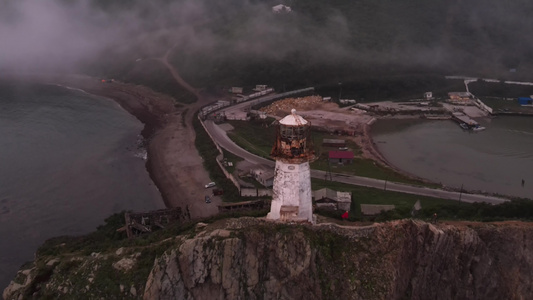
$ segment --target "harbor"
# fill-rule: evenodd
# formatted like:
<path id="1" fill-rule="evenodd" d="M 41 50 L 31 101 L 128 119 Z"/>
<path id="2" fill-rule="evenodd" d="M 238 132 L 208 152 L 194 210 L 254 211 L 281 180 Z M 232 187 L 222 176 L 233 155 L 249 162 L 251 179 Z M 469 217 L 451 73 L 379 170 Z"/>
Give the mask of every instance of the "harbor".
<path id="1" fill-rule="evenodd" d="M 462 103 L 443 103 L 443 107 L 450 113 L 451 119 L 458 123 L 460 127 L 464 130 L 477 131 L 481 131 L 487 129 L 481 125 L 473 118 L 482 118 L 490 116 L 489 112 L 482 108 L 485 106 L 479 105 L 481 106 L 476 105 L 478 100 L 468 99 Z"/>
<path id="2" fill-rule="evenodd" d="M 451 187 L 462 187 L 468 191 L 476 191 L 527 198 L 531 198 L 533 194 L 533 184 L 530 174 L 533 167 L 533 155 L 531 151 L 533 144 L 531 137 L 533 133 L 533 119 L 502 116 L 495 118 L 478 120 L 479 124 L 488 128 L 478 134 L 465 134 L 455 122 L 446 122 L 435 120 L 421 122 L 414 120 L 381 120 L 372 127 L 373 139 L 382 155 L 393 165 L 411 174 Z M 526 183 L 522 187 L 522 179 Z"/>
<path id="3" fill-rule="evenodd" d="M 485 127 L 481 126 L 478 122 L 474 120 L 464 113 L 462 112 L 457 111 L 452 113 L 452 119 L 458 122 L 461 128 L 465 130 L 467 130 L 480 131 L 485 129 Z"/>

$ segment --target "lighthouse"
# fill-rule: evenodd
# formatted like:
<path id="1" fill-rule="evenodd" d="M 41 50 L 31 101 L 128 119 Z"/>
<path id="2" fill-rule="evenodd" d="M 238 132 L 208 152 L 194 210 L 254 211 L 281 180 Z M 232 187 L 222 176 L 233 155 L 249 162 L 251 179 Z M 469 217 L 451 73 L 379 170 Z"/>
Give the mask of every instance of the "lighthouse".
<path id="1" fill-rule="evenodd" d="M 296 114 L 296 110 L 292 109 L 290 114 L 280 120 L 277 129 L 275 143 L 271 152 L 271 157 L 276 160 L 275 169 L 275 175 L 273 185 L 273 197 L 271 205 L 271 209 L 266 219 L 284 221 L 306 221 L 314 223 L 312 207 L 312 199 L 310 173 L 310 161 L 315 159 L 314 151 L 312 147 L 312 142 L 310 138 L 310 123 L 300 116 Z"/>

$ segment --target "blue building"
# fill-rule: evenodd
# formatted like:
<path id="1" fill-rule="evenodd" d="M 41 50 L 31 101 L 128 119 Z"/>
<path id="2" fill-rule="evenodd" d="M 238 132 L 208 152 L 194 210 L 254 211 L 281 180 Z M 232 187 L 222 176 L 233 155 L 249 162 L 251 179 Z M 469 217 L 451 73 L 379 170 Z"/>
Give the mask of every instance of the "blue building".
<path id="1" fill-rule="evenodd" d="M 533 104 L 533 100 L 529 97 L 519 97 L 518 100 L 519 104 L 522 105 L 531 105 Z"/>

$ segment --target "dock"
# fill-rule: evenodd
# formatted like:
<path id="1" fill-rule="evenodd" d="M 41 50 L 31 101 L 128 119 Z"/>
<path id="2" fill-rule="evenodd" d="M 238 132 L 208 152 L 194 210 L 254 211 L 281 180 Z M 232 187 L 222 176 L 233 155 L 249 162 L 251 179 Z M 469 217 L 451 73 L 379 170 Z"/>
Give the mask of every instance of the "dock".
<path id="1" fill-rule="evenodd" d="M 477 122 L 462 112 L 453 112 L 452 114 L 452 118 L 460 123 L 464 123 L 471 127 L 479 126 L 478 122 Z"/>

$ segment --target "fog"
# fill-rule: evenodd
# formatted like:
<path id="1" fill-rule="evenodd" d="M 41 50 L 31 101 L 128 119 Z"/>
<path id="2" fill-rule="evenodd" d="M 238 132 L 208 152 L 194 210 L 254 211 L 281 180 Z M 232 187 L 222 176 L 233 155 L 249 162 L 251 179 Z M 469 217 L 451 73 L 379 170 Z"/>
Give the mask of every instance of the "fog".
<path id="1" fill-rule="evenodd" d="M 0 17 L 0 38 L 1 42 L 0 61 L 0 66 L 13 70 L 63 70 L 73 67 L 80 60 L 95 54 L 111 40 L 117 36 L 118 31 L 107 31 L 103 35 L 103 28 L 98 21 L 106 18 L 105 17 L 88 9 L 84 2 L 77 5 L 64 5 L 56 1 L 39 1 L 23 0 L 21 1 L 4 1 Z"/>
<path id="2" fill-rule="evenodd" d="M 432 4 L 392 3 L 380 5 L 372 1 L 346 2 L 333 7 L 324 2 L 290 0 L 293 12 L 285 14 L 273 14 L 270 8 L 279 2 L 265 1 L 231 1 L 223 3 L 191 0 L 171 1 L 139 1 L 57 0 L 49 1 L 27 0 L 3 0 L 0 5 L 0 71 L 45 72 L 84 72 L 87 66 L 113 63 L 132 64 L 139 58 L 160 57 L 173 46 L 175 55 L 183 54 L 190 58 L 196 54 L 211 55 L 219 60 L 228 57 L 259 57 L 280 62 L 294 55 L 304 57 L 308 64 L 329 62 L 340 64 L 344 62 L 438 66 L 445 65 L 470 65 L 488 70 L 501 70 L 522 65 L 530 60 L 531 39 L 526 33 L 533 28 L 531 19 L 520 6 L 532 6 L 518 1 L 510 9 L 508 5 L 481 5 L 487 2 L 436 1 Z"/>

